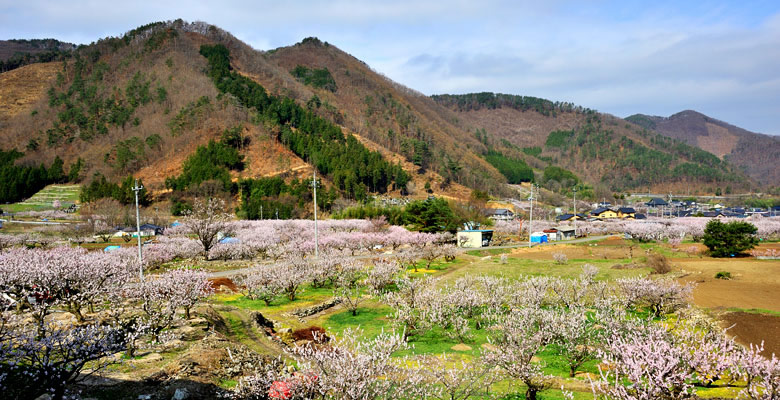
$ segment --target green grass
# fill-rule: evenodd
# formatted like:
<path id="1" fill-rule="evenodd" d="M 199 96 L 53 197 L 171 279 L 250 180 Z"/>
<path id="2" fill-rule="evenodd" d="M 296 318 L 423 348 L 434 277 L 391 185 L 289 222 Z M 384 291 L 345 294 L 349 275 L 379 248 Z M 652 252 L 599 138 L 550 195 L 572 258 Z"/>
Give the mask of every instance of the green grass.
<path id="1" fill-rule="evenodd" d="M 753 314 L 769 315 L 773 316 L 780 317 L 780 312 L 772 310 L 765 309 L 751 308 L 752 309 L 734 308 L 727 308 L 727 311 L 732 312 L 741 312 Z"/>
<path id="2" fill-rule="evenodd" d="M 249 338 L 245 329 L 244 328 L 242 320 L 237 316 L 230 313 L 222 313 L 221 315 L 225 321 L 227 326 L 230 331 L 232 337 L 243 343 Z"/>
<path id="3" fill-rule="evenodd" d="M 234 379 L 223 379 L 219 382 L 218 386 L 224 389 L 231 389 L 237 386 L 238 385 L 238 381 Z"/>
<path id="4" fill-rule="evenodd" d="M 482 249 L 478 250 L 470 250 L 465 252 L 466 254 L 477 257 L 481 257 L 498 255 L 508 253 L 512 250 L 510 249 Z"/>
<path id="5" fill-rule="evenodd" d="M 31 197 L 22 202 L 2 206 L 2 209 L 9 212 L 38 211 L 53 209 L 52 204 L 55 200 L 59 200 L 65 207 L 71 204 L 78 203 L 81 185 L 49 185 Z"/>

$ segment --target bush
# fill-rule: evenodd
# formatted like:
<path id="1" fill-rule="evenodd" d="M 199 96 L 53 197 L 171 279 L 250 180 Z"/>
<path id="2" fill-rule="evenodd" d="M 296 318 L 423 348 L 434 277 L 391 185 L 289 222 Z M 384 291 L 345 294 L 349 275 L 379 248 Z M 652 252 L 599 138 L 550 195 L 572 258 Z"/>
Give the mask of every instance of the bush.
<path id="1" fill-rule="evenodd" d="M 758 239 L 754 236 L 757 231 L 757 227 L 747 222 L 739 221 L 732 221 L 725 224 L 717 220 L 711 220 L 705 227 L 703 239 L 703 244 L 708 247 L 710 255 L 714 257 L 724 257 L 740 255 L 744 252 L 753 248 L 758 244 Z"/>
<path id="2" fill-rule="evenodd" d="M 730 280 L 731 279 L 731 275 L 730 272 L 724 271 L 719 271 L 715 276 L 716 279 Z"/>
<path id="3" fill-rule="evenodd" d="M 567 255 L 563 253 L 553 253 L 553 259 L 555 260 L 556 264 L 560 264 L 562 265 L 567 263 L 568 259 Z"/>
<path id="4" fill-rule="evenodd" d="M 660 254 L 654 254 L 648 257 L 647 264 L 651 269 L 653 274 L 665 274 L 671 272 L 671 265 L 666 257 Z"/>

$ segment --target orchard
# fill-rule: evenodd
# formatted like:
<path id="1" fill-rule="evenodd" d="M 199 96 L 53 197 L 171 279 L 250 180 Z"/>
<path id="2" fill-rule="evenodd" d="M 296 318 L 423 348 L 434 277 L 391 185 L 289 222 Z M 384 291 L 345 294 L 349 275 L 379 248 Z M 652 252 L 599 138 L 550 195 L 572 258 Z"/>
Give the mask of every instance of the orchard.
<path id="1" fill-rule="evenodd" d="M 644 254 L 609 261 L 604 244 L 565 245 L 553 251 L 534 249 L 464 251 L 455 247 L 452 234 L 415 232 L 377 220 L 320 220 L 315 237 L 313 221 L 293 220 L 233 221 L 220 204 L 197 205 L 181 224 L 143 247 L 143 265 L 138 264 L 136 247 L 126 246 L 113 252 L 89 251 L 78 241 L 62 241 L 44 246 L 7 235 L 0 236 L 0 306 L 0 389 L 6 398 L 63 398 L 96 397 L 93 379 L 131 370 L 155 353 L 161 363 L 213 342 L 227 347 L 228 360 L 249 356 L 253 360 L 213 378 L 210 395 L 236 399 L 690 399 L 712 397 L 768 400 L 780 398 L 780 360 L 760 343 L 739 343 L 693 300 L 697 285 L 678 276 L 649 274 L 652 268 L 634 265 Z M 628 233 L 638 246 L 685 259 L 698 260 L 677 247 L 703 238 L 706 224 L 694 219 L 582 223 L 577 228 L 590 235 Z M 777 239 L 780 224 L 774 218 L 756 221 L 755 238 Z M 520 224 L 498 223 L 495 230 L 518 235 Z M 206 319 L 209 325 L 192 340 L 192 326 Z M 217 286 L 218 279 L 228 279 L 232 289 Z"/>

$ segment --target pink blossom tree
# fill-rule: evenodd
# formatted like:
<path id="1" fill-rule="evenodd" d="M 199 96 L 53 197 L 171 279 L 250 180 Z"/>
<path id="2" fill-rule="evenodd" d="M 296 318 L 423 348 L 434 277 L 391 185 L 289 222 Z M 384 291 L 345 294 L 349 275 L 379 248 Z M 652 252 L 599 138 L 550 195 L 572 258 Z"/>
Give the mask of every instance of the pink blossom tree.
<path id="1" fill-rule="evenodd" d="M 227 234 L 230 226 L 229 221 L 231 217 L 225 211 L 225 201 L 215 198 L 211 198 L 206 201 L 198 200 L 194 202 L 192 210 L 188 211 L 182 224 L 184 231 L 196 236 L 202 247 L 202 251 L 207 258 L 212 247 L 217 243 L 219 233 Z"/>
<path id="2" fill-rule="evenodd" d="M 424 357 L 420 360 L 415 372 L 420 375 L 425 383 L 424 388 L 427 389 L 424 398 L 432 398 L 444 400 L 464 400 L 478 396 L 488 387 L 502 378 L 502 374 L 492 365 L 485 362 L 480 357 L 469 362 L 462 361 L 447 360 L 446 355 L 441 357 L 435 356 Z"/>
<path id="3" fill-rule="evenodd" d="M 208 280 L 209 275 L 206 271 L 187 269 L 176 269 L 164 273 L 162 278 L 175 282 L 177 287 L 170 300 L 175 306 L 184 308 L 185 319 L 190 319 L 190 309 L 203 299 L 214 293 L 214 288 Z"/>
<path id="4" fill-rule="evenodd" d="M 316 346 L 308 344 L 294 347 L 291 352 L 300 362 L 303 370 L 317 377 L 315 383 L 317 393 L 328 398 L 338 398 L 348 400 L 397 399 L 415 398 L 420 392 L 420 376 L 409 373 L 409 369 L 405 367 L 406 359 L 402 357 L 393 357 L 394 352 L 409 348 L 401 335 L 382 333 L 373 339 L 361 341 L 357 332 L 347 330 L 340 337 L 330 342 L 328 346 Z"/>
<path id="5" fill-rule="evenodd" d="M 268 307 L 274 299 L 281 294 L 282 290 L 281 283 L 276 279 L 276 275 L 277 268 L 273 265 L 259 265 L 249 271 L 243 279 L 243 283 L 247 290 L 247 297 L 254 300 L 262 300 Z"/>
<path id="6" fill-rule="evenodd" d="M 605 399 L 632 400 L 673 399 L 687 399 L 695 397 L 695 389 L 690 380 L 691 367 L 683 350 L 674 344 L 667 333 L 660 328 L 648 327 L 646 332 L 636 331 L 623 335 L 613 334 L 606 342 L 606 348 L 599 354 L 603 361 L 611 366 L 610 370 L 600 368 L 600 380 L 592 383 L 594 392 Z"/>
<path id="7" fill-rule="evenodd" d="M 509 376 L 523 383 L 526 387 L 526 399 L 537 400 L 537 393 L 552 387 L 552 376 L 544 374 L 542 364 L 534 361 L 534 356 L 551 341 L 552 335 L 545 320 L 545 314 L 538 309 L 521 309 L 520 312 L 503 315 L 497 318 L 496 322 L 500 329 L 494 328 L 494 333 L 492 341 L 496 348 L 490 349 L 485 358 L 486 362 L 500 368 Z"/>
<path id="8" fill-rule="evenodd" d="M 378 259 L 373 262 L 373 267 L 369 269 L 366 279 L 366 284 L 375 295 L 381 295 L 387 292 L 387 288 L 391 286 L 402 271 L 402 267 L 394 260 Z"/>
<path id="9" fill-rule="evenodd" d="M 112 326 L 102 326 L 94 324 L 81 326 L 63 325 L 45 322 L 45 328 L 41 330 L 35 329 L 29 325 L 17 324 L 2 334 L 3 340 L 0 344 L 0 388 L 4 398 L 36 398 L 47 393 L 52 399 L 59 400 L 66 398 L 69 386 L 116 362 L 110 356 L 124 348 L 126 339 L 122 330 Z M 89 373 L 82 373 L 89 363 Z"/>
<path id="10" fill-rule="evenodd" d="M 622 291 L 627 301 L 628 305 L 645 305 L 649 307 L 653 316 L 659 316 L 663 313 L 670 313 L 688 305 L 692 294 L 693 288 L 692 284 L 681 285 L 675 281 L 668 279 L 632 278 L 626 278 L 617 280 L 618 285 Z"/>
<path id="11" fill-rule="evenodd" d="M 427 278 L 414 279 L 407 276 L 402 276 L 396 280 L 397 291 L 387 293 L 383 298 L 384 302 L 394 309 L 390 317 L 394 322 L 402 328 L 403 332 L 403 338 L 407 339 L 411 336 L 423 333 L 431 328 L 431 321 L 426 318 L 426 308 L 433 296 L 433 279 L 426 277 Z"/>

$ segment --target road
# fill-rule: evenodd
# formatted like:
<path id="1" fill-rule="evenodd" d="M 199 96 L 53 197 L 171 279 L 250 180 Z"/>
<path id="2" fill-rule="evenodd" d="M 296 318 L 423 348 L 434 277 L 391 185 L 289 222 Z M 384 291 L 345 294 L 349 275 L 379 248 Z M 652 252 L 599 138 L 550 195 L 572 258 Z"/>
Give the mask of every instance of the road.
<path id="1" fill-rule="evenodd" d="M 541 244 L 537 243 L 533 243 L 533 247 L 542 246 L 553 246 L 559 244 L 571 244 L 588 242 L 602 240 L 615 235 L 600 235 L 570 240 L 549 242 Z M 251 267 L 236 269 L 210 273 L 210 278 L 218 278 L 235 276 L 244 274 L 249 271 Z M 528 243 L 523 243 L 521 244 L 517 244 L 498 246 L 490 246 L 477 249 L 475 248 L 458 248 L 459 253 L 474 250 L 506 249 L 528 247 Z M 390 257 L 394 256 L 394 254 L 381 253 L 382 254 L 372 254 L 352 256 L 348 258 L 357 259 L 366 259 Z M 264 262 L 269 264 L 272 262 Z"/>

